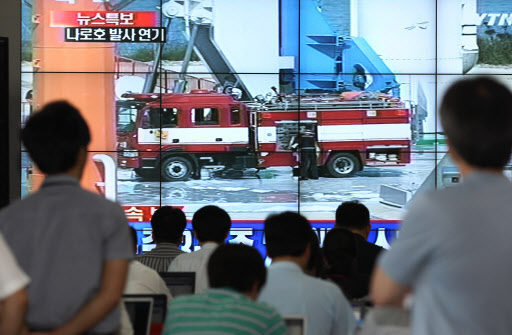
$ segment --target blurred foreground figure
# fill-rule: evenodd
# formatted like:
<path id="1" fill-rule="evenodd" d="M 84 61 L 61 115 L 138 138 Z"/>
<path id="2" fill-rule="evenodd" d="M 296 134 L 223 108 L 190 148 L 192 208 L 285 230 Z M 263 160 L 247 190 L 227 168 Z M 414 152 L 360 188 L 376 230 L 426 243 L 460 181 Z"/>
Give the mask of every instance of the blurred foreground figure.
<path id="1" fill-rule="evenodd" d="M 23 271 L 19 268 L 17 263 L 7 245 L 1 233 L 0 235 L 0 262 L 2 269 L 0 272 L 0 334 L 11 335 L 15 335 L 20 334 L 24 323 L 23 323 L 27 306 L 27 294 L 25 288 L 29 282 L 29 279 Z"/>
<path id="2" fill-rule="evenodd" d="M 208 266 L 208 276 L 211 289 L 199 294 L 179 297 L 172 301 L 168 309 L 163 335 L 180 334 L 232 334 L 243 335 L 256 334 L 279 335 L 286 334 L 285 324 L 281 316 L 272 308 L 266 305 L 255 301 L 266 280 L 266 269 L 262 257 L 255 248 L 241 244 L 225 245 L 217 247 L 209 259 Z"/>
<path id="3" fill-rule="evenodd" d="M 464 181 L 458 186 L 420 195 L 411 204 L 404 219 L 399 237 L 392 245 L 392 249 L 381 257 L 373 279 L 371 293 L 376 305 L 391 304 L 400 305 L 405 294 L 412 290 L 414 294 L 412 325 L 412 334 L 466 334 L 508 334 L 512 332 L 512 312 L 510 282 L 512 275 L 512 258 L 510 254 L 510 244 L 512 240 L 512 226 L 509 221 L 512 216 L 512 185 L 503 174 L 503 169 L 509 160 L 512 147 L 512 94 L 506 87 L 494 80 L 487 78 L 477 78 L 457 82 L 449 88 L 444 97 L 440 110 L 441 121 L 448 141 L 450 155 L 458 166 Z"/>
<path id="4" fill-rule="evenodd" d="M 124 287 L 129 261 L 133 256 L 127 221 L 123 209 L 118 205 L 98 195 L 82 189 L 79 183 L 88 155 L 87 148 L 90 141 L 89 128 L 79 112 L 67 102 L 60 101 L 46 105 L 43 109 L 31 116 L 22 132 L 22 141 L 31 158 L 40 170 L 47 175 L 40 190 L 9 206 L 0 213 L 0 229 L 22 268 L 32 280 L 28 287 L 29 303 L 26 320 L 29 331 L 53 334 L 111 334 L 119 328 L 119 303 Z"/>

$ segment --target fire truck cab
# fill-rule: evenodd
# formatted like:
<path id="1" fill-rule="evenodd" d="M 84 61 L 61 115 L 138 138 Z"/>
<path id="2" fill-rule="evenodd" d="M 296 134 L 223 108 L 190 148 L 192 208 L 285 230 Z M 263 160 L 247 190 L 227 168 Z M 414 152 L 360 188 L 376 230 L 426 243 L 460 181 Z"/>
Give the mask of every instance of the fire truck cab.
<path id="1" fill-rule="evenodd" d="M 307 130 L 315 132 L 317 141 L 317 163 L 325 173 L 333 177 L 347 177 L 361 170 L 366 165 L 402 165 L 410 162 L 410 111 L 401 101 L 341 101 L 338 96 L 329 98 L 311 97 L 295 101 L 264 104 L 247 103 L 241 102 L 226 94 L 215 93 L 205 90 L 194 90 L 185 94 L 129 94 L 130 99 L 118 102 L 118 131 L 119 167 L 133 168 L 137 174 L 143 177 L 160 175 L 163 181 L 182 181 L 191 178 L 200 178 L 201 169 L 239 171 L 250 168 L 259 169 L 275 166 L 299 166 L 298 156 L 292 145 L 293 139 Z"/>

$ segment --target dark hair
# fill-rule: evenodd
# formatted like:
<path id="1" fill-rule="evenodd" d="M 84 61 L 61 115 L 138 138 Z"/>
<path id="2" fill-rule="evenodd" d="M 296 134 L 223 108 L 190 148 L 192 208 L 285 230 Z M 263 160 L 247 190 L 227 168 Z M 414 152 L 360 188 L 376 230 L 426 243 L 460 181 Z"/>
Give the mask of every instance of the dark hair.
<path id="1" fill-rule="evenodd" d="M 323 253 L 328 267 L 338 274 L 350 275 L 357 255 L 356 242 L 354 234 L 348 230 L 340 228 L 334 228 L 328 232 L 325 236 L 323 244 Z"/>
<path id="2" fill-rule="evenodd" d="M 197 238 L 200 242 L 211 241 L 222 244 L 224 241 L 231 227 L 231 219 L 226 211 L 216 206 L 211 205 L 205 206 L 194 213 L 192 220 L 192 226 Z"/>
<path id="3" fill-rule="evenodd" d="M 151 218 L 151 222 L 153 237 L 156 243 L 170 242 L 171 243 L 177 243 L 182 236 L 186 226 L 186 217 L 181 209 L 169 206 L 163 206 L 156 210 Z"/>
<path id="4" fill-rule="evenodd" d="M 76 164 L 78 156 L 79 150 L 87 147 L 90 142 L 90 135 L 88 126 L 78 110 L 66 101 L 57 101 L 46 105 L 39 111 L 30 117 L 21 133 L 23 143 L 31 158 L 40 170 L 46 174 L 56 174 L 65 172 L 69 170 Z"/>
<path id="5" fill-rule="evenodd" d="M 130 232 L 132 243 L 133 246 L 135 250 L 136 250 L 138 246 L 137 233 L 135 229 L 131 226 L 129 226 Z"/>
<path id="6" fill-rule="evenodd" d="M 283 213 L 271 215 L 265 221 L 264 231 L 265 235 L 267 251 L 268 256 L 271 258 L 282 256 L 301 256 L 304 252 L 311 239 L 311 226 L 308 220 L 300 214 L 293 212 L 283 212 Z"/>
<path id="7" fill-rule="evenodd" d="M 347 201 L 338 206 L 335 217 L 335 227 L 350 229 L 354 229 L 361 230 L 366 228 L 370 223 L 370 214 L 368 208 L 363 204 L 356 200 L 354 201 Z"/>
<path id="8" fill-rule="evenodd" d="M 484 168 L 501 168 L 506 165 L 510 157 L 512 146 L 512 94 L 507 87 L 492 78 L 482 78 L 466 79 L 457 82 L 450 87 L 445 94 L 440 109 L 440 114 L 443 128 L 450 144 L 458 155 L 467 163 L 474 166 Z"/>
<path id="9" fill-rule="evenodd" d="M 250 291 L 256 282 L 258 285 L 258 290 L 266 283 L 266 269 L 263 258 L 255 248 L 241 244 L 224 244 L 215 249 L 209 259 L 207 268 L 210 288 L 215 288 L 228 287 L 234 289 L 239 292 L 245 292 Z"/>
<path id="10" fill-rule="evenodd" d="M 306 266 L 305 272 L 315 277 L 319 277 L 323 271 L 324 268 L 322 251 L 321 251 L 318 237 L 316 232 L 311 228 L 310 241 L 310 258 Z"/>
<path id="11" fill-rule="evenodd" d="M 368 294 L 369 276 L 358 272 L 357 265 L 357 247 L 354 233 L 342 228 L 334 228 L 326 234 L 323 245 L 323 252 L 326 262 L 326 269 L 323 277 L 330 279 L 339 286 L 348 299 L 359 298 Z"/>

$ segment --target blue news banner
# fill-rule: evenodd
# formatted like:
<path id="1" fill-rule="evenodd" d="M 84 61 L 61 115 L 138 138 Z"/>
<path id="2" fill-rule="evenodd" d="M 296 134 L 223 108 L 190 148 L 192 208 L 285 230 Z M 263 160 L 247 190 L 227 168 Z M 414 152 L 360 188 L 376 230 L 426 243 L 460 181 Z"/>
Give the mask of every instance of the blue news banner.
<path id="1" fill-rule="evenodd" d="M 264 225 L 262 221 L 240 220 L 234 220 L 230 232 L 230 236 L 225 240 L 229 243 L 241 243 L 252 246 L 258 249 L 264 258 L 266 254 L 264 230 Z M 368 241 L 381 246 L 388 249 L 391 243 L 397 235 L 399 226 L 399 222 L 386 220 L 384 221 L 372 220 L 372 229 L 369 236 Z M 152 237 L 151 222 L 130 222 L 130 224 L 137 231 L 138 247 L 138 253 L 143 253 L 149 251 L 155 247 Z M 184 233 L 184 237 L 180 249 L 189 252 L 195 251 L 200 249 L 199 244 L 192 232 L 192 224 L 188 222 Z M 320 243 L 322 244 L 326 233 L 334 226 L 334 221 L 311 221 L 312 226 L 319 238 Z"/>

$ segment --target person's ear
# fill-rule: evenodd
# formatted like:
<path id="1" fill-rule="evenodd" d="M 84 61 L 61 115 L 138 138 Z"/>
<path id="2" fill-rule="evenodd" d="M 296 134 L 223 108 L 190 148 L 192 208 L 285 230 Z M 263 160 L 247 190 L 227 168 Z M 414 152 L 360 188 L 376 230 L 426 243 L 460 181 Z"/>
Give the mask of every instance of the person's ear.
<path id="1" fill-rule="evenodd" d="M 366 228 L 365 231 L 365 236 L 367 240 L 370 233 L 372 228 L 371 223 L 369 223 Z"/>
<path id="2" fill-rule="evenodd" d="M 261 289 L 260 287 L 260 283 L 259 281 L 255 281 L 251 288 L 251 289 L 247 294 L 247 296 L 253 300 L 257 300 L 258 297 Z"/>
<path id="3" fill-rule="evenodd" d="M 308 257 L 307 258 L 309 261 L 311 254 L 311 244 L 312 243 L 308 242 L 303 255 Z"/>

